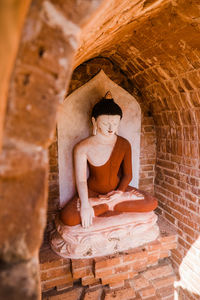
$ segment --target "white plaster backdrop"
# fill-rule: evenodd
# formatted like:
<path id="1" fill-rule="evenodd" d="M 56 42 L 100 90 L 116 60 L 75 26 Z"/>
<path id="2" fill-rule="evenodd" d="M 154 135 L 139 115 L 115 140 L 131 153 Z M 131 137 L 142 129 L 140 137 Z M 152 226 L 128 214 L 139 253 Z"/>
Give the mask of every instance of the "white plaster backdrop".
<path id="1" fill-rule="evenodd" d="M 118 135 L 125 137 L 131 143 L 132 151 L 132 158 L 133 178 L 130 185 L 138 188 L 139 176 L 140 138 L 141 130 L 141 110 L 139 105 L 135 98 L 122 88 L 109 79 L 102 70 L 88 82 L 68 96 L 60 107 L 58 115 L 58 154 L 59 174 L 60 196 L 60 207 L 63 207 L 72 197 L 76 193 L 75 184 L 73 162 L 73 147 L 81 140 L 92 134 L 91 113 L 94 104 L 100 100 L 105 95 L 107 91 L 111 91 L 114 100 L 121 108 L 123 112 L 123 117 L 121 121 Z"/>

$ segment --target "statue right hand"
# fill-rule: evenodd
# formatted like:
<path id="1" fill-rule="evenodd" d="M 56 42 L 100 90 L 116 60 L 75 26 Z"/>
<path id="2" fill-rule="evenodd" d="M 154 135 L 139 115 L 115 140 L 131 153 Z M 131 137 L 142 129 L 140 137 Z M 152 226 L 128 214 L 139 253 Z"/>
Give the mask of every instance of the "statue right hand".
<path id="1" fill-rule="evenodd" d="M 84 228 L 87 228 L 92 225 L 94 215 L 94 211 L 91 205 L 90 204 L 89 202 L 87 205 L 81 205 L 80 212 L 81 219 L 81 223 Z"/>

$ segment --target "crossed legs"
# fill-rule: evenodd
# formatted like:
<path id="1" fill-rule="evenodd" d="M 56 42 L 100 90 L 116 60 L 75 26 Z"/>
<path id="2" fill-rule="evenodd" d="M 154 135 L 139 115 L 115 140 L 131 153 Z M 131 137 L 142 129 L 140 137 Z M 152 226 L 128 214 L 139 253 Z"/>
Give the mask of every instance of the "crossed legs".
<path id="1" fill-rule="evenodd" d="M 157 206 L 157 200 L 152 196 L 146 193 L 139 191 L 144 195 L 144 199 L 123 201 L 115 205 L 113 211 L 117 213 L 128 212 L 149 212 L 154 210 Z M 71 199 L 61 211 L 60 214 L 60 218 L 62 222 L 66 225 L 70 226 L 74 226 L 80 224 L 81 220 L 80 213 L 78 209 L 78 197 L 76 196 Z M 93 207 L 95 216 L 103 216 L 105 213 L 109 212 L 109 208 L 107 204 L 103 203 L 105 204 L 101 204 L 94 206 Z"/>

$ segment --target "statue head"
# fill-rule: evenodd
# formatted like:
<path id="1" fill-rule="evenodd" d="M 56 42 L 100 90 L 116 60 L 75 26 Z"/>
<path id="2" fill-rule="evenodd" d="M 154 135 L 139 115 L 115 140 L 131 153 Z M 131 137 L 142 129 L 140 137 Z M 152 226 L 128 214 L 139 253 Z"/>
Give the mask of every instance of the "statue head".
<path id="1" fill-rule="evenodd" d="M 93 133 L 95 136 L 97 132 L 99 132 L 104 135 L 112 135 L 116 133 L 118 129 L 120 121 L 122 117 L 122 111 L 119 105 L 115 103 L 110 92 L 107 92 L 105 96 L 98 102 L 94 105 L 92 112 Z"/>
<path id="2" fill-rule="evenodd" d="M 122 111 L 120 107 L 117 103 L 115 103 L 113 98 L 112 97 L 111 93 L 108 91 L 104 97 L 98 102 L 95 104 L 92 110 L 92 117 L 94 117 L 96 121 L 97 119 L 100 115 L 119 115 L 121 120 L 122 116 Z"/>

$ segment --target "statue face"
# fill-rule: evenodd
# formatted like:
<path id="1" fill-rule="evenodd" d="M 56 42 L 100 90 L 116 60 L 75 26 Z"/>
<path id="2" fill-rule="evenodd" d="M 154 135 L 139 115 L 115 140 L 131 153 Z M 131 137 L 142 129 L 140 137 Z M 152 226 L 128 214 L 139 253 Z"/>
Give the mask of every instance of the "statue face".
<path id="1" fill-rule="evenodd" d="M 93 124 L 95 123 L 97 130 L 97 134 L 98 132 L 101 133 L 103 135 L 109 136 L 110 135 L 114 135 L 117 131 L 119 127 L 120 121 L 120 116 L 118 115 L 99 115 L 96 121 L 94 118 L 93 123 Z"/>

